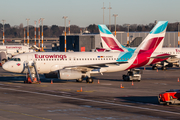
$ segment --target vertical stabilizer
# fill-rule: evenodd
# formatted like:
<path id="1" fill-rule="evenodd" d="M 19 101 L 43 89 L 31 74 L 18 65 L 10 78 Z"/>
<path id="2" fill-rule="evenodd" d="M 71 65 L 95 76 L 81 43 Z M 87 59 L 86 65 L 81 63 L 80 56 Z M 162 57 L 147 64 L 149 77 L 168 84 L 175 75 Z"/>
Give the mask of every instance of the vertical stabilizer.
<path id="1" fill-rule="evenodd" d="M 123 48 L 119 42 L 109 30 L 106 26 L 107 25 L 98 25 L 100 33 L 100 35 L 103 47 L 104 48 L 108 50 L 112 50 L 123 51 L 128 51 L 124 48 Z"/>

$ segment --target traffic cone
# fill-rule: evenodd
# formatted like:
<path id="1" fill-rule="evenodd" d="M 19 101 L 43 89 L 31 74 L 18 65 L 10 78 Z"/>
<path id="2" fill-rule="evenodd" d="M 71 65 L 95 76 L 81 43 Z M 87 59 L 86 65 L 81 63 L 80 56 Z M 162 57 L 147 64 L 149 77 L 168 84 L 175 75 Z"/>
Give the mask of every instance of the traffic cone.
<path id="1" fill-rule="evenodd" d="M 157 71 L 158 73 L 158 68 Z"/>
<path id="2" fill-rule="evenodd" d="M 178 83 L 179 81 L 179 77 L 177 81 Z"/>
<path id="3" fill-rule="evenodd" d="M 81 88 L 81 93 L 82 91 L 82 86 Z"/>
<path id="4" fill-rule="evenodd" d="M 144 69 L 145 70 L 146 70 L 145 66 Z"/>
<path id="5" fill-rule="evenodd" d="M 122 83 L 120 87 L 120 88 L 124 88 L 122 85 Z"/>
<path id="6" fill-rule="evenodd" d="M 98 85 L 100 83 L 98 78 Z"/>
<path id="7" fill-rule="evenodd" d="M 53 80 L 51 80 L 51 84 L 53 84 Z"/>
<path id="8" fill-rule="evenodd" d="M 134 84 L 132 80 L 132 82 L 132 87 Z"/>

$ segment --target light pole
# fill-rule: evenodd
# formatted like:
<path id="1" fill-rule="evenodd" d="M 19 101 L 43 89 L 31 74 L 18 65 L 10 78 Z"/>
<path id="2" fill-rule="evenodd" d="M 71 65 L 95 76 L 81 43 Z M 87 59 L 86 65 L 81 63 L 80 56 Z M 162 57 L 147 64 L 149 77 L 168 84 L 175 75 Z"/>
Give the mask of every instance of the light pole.
<path id="1" fill-rule="evenodd" d="M 40 49 L 40 20 L 42 19 L 39 19 L 38 22 L 38 46 Z"/>
<path id="2" fill-rule="evenodd" d="M 4 46 L 5 37 L 4 30 L 4 26 L 5 20 L 2 20 L 3 24 L 3 44 Z"/>
<path id="3" fill-rule="evenodd" d="M 29 20 L 31 19 L 26 19 L 27 23 L 27 43 L 29 47 Z"/>
<path id="4" fill-rule="evenodd" d="M 130 43 L 129 40 L 129 26 L 131 25 L 127 24 L 128 28 L 127 39 L 127 43 L 128 47 Z"/>
<path id="5" fill-rule="evenodd" d="M 66 53 L 66 22 L 67 16 L 63 16 L 64 21 L 65 25 L 64 38 L 65 42 L 64 40 L 65 44 L 65 47 L 64 48 Z"/>
<path id="6" fill-rule="evenodd" d="M 178 24 L 178 48 L 180 44 L 180 34 L 179 30 L 180 22 Z"/>
<path id="7" fill-rule="evenodd" d="M 42 51 L 44 51 L 43 46 L 43 22 L 44 18 L 41 18 L 42 30 L 42 44 L 41 48 L 42 46 Z"/>
<path id="8" fill-rule="evenodd" d="M 104 1 L 103 3 L 103 8 L 102 6 L 103 12 L 103 25 L 104 23 L 104 11 L 105 7 L 104 6 Z"/>
<path id="9" fill-rule="evenodd" d="M 69 36 L 70 34 L 70 19 L 69 21 Z"/>
<path id="10" fill-rule="evenodd" d="M 109 4 L 109 9 L 108 7 L 109 11 L 109 29 L 111 32 L 111 18 L 110 9 L 112 9 L 112 7 L 110 7 L 110 2 Z"/>
<path id="11" fill-rule="evenodd" d="M 35 27 L 34 31 L 35 43 L 35 47 L 36 45 L 36 21 L 34 21 L 34 26 L 35 24 L 34 29 Z"/>
<path id="12" fill-rule="evenodd" d="M 24 27 L 24 44 L 25 46 L 25 42 L 26 38 L 25 35 L 26 37 L 25 29 Z"/>
<path id="13" fill-rule="evenodd" d="M 117 14 L 113 14 L 115 22 L 115 39 L 116 37 L 116 17 L 119 15 Z"/>

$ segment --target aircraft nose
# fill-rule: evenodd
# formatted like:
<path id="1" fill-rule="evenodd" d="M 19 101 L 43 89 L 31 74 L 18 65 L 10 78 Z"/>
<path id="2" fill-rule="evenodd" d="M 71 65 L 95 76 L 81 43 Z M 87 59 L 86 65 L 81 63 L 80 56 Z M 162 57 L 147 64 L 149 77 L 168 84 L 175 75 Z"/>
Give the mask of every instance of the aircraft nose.
<path id="1" fill-rule="evenodd" d="M 3 64 L 2 68 L 7 71 L 8 71 L 8 67 L 9 69 L 8 64 L 4 63 L 6 64 Z"/>

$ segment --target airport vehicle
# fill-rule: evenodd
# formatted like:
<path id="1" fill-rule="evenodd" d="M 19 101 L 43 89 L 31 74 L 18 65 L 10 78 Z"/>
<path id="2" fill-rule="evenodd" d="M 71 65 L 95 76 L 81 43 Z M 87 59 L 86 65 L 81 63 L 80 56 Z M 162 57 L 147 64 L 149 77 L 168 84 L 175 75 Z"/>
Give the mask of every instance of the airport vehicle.
<path id="1" fill-rule="evenodd" d="M 28 46 L 20 45 L 0 45 L 0 53 L 1 51 L 0 57 L 1 59 L 0 64 L 2 64 L 8 60 L 8 59 L 13 58 L 11 57 L 20 53 L 33 52 L 35 51 Z"/>
<path id="2" fill-rule="evenodd" d="M 87 82 L 92 83 L 93 79 L 91 78 L 91 74 L 95 74 L 99 73 L 110 72 L 122 71 L 139 67 L 146 65 L 150 62 L 151 62 L 151 57 L 155 58 L 157 56 L 157 52 L 161 51 L 162 46 L 164 39 L 166 29 L 168 22 L 166 21 L 161 21 L 156 24 L 156 25 L 145 39 L 138 47 L 135 51 L 120 52 L 45 52 L 27 53 L 21 54 L 14 56 L 11 60 L 7 62 L 3 65 L 3 69 L 10 72 L 23 73 L 29 72 L 32 82 L 33 80 L 32 76 L 36 76 L 39 82 L 39 79 L 38 74 L 43 74 L 56 73 L 58 78 L 68 80 L 72 79 L 76 79 L 77 82 L 82 82 L 83 78 L 87 78 L 86 79 Z M 36 75 L 31 75 L 31 74 L 35 74 Z"/>
<path id="3" fill-rule="evenodd" d="M 107 34 L 105 34 L 102 32 L 100 32 L 101 39 L 103 48 L 99 49 L 97 49 L 98 52 L 113 51 L 111 52 L 122 51 L 135 51 L 136 48 L 130 47 L 126 47 L 120 44 L 119 42 L 109 30 L 105 25 L 98 25 L 100 31 L 109 31 L 105 33 Z M 152 69 L 155 70 L 157 69 L 160 65 L 162 70 L 166 70 L 168 66 L 169 67 L 177 66 L 179 67 L 180 63 L 179 65 L 180 59 L 180 48 L 162 48 L 162 51 L 158 54 L 165 54 L 170 55 L 168 59 L 164 59 L 164 61 L 162 58 L 157 61 L 157 60 L 152 61 L 152 62 L 148 64 L 151 65 L 152 65 Z"/>
<path id="4" fill-rule="evenodd" d="M 161 93 L 160 92 L 158 99 L 160 104 L 170 105 L 171 104 L 180 104 L 180 90 L 178 89 L 172 89 L 165 92 Z"/>
<path id="5" fill-rule="evenodd" d="M 133 70 L 128 70 L 128 71 L 127 75 L 123 75 L 122 77 L 124 81 L 129 81 L 130 80 L 131 81 L 136 80 L 140 81 L 141 79 L 141 70 L 139 69 L 135 69 Z"/>

